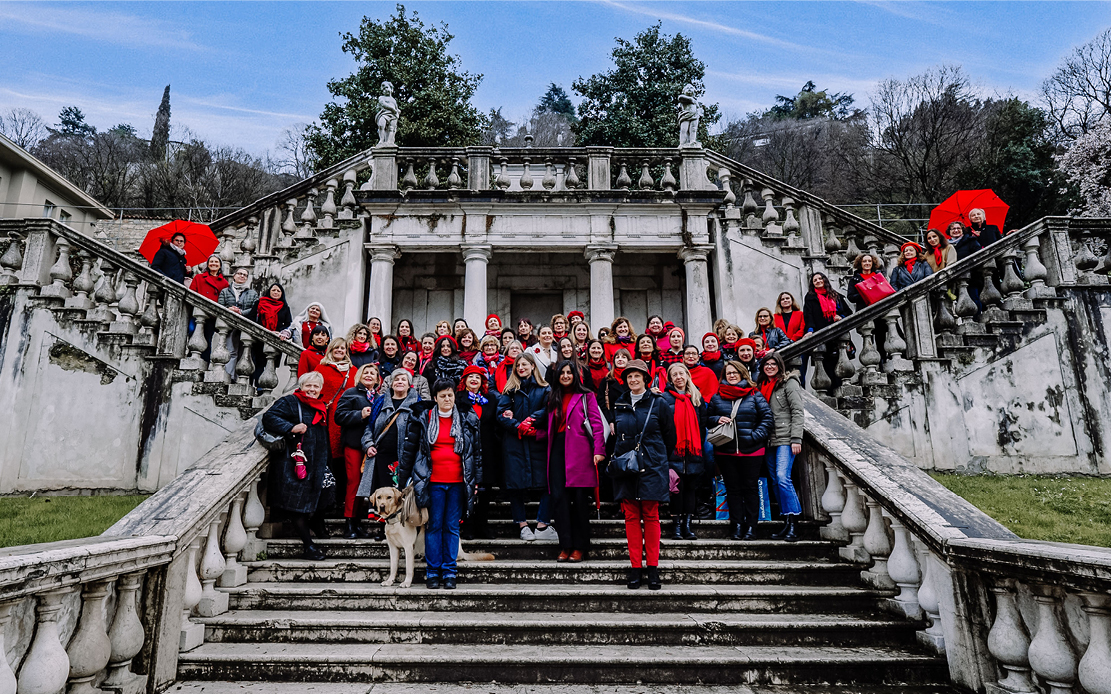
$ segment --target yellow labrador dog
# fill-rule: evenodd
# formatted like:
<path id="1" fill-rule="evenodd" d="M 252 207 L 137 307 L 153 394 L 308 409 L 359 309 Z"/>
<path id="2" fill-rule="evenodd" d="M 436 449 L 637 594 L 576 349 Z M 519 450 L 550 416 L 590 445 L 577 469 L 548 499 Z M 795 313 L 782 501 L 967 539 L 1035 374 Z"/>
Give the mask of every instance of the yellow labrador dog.
<path id="1" fill-rule="evenodd" d="M 402 490 L 392 487 L 384 487 L 375 491 L 371 499 L 371 504 L 377 514 L 386 520 L 385 535 L 390 552 L 390 574 L 381 584 L 388 587 L 394 583 L 398 570 L 400 549 L 405 548 L 406 570 L 405 578 L 399 587 L 407 588 L 411 585 L 414 573 L 414 557 L 424 555 L 424 527 L 428 521 L 428 510 L 416 507 L 415 490 L 411 487 Z M 460 561 L 492 561 L 496 557 L 489 553 L 467 553 L 460 544 L 458 556 Z"/>

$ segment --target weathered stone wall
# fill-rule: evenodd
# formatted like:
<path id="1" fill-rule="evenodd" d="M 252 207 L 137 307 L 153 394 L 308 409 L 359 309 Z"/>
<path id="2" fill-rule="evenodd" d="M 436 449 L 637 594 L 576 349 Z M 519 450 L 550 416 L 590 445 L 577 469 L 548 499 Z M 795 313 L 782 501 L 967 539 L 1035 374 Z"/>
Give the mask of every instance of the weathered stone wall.
<path id="1" fill-rule="evenodd" d="M 86 233 L 109 246 L 122 253 L 130 254 L 136 252 L 150 230 L 167 224 L 172 219 L 166 218 L 139 218 L 127 217 L 122 219 L 100 220 L 92 224 L 90 229 Z"/>

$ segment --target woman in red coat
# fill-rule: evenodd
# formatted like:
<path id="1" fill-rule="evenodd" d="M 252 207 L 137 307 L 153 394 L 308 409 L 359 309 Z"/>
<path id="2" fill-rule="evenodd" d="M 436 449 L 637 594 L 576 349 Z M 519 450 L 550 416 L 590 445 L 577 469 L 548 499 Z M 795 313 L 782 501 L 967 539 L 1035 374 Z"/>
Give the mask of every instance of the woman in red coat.
<path id="1" fill-rule="evenodd" d="M 229 283 L 222 273 L 222 262 L 217 255 L 213 255 L 208 258 L 206 266 L 207 272 L 195 275 L 190 285 L 190 289 L 199 293 L 214 302 L 218 302 L 219 292 L 228 287 Z"/>
<path id="2" fill-rule="evenodd" d="M 329 440 L 332 459 L 343 458 L 343 447 L 341 441 L 342 428 L 335 421 L 335 408 L 343 392 L 356 384 L 356 370 L 349 359 L 346 340 L 342 338 L 335 338 L 328 345 L 324 356 L 315 370 L 323 375 L 324 381 L 320 397 L 322 401 L 326 403 Z"/>

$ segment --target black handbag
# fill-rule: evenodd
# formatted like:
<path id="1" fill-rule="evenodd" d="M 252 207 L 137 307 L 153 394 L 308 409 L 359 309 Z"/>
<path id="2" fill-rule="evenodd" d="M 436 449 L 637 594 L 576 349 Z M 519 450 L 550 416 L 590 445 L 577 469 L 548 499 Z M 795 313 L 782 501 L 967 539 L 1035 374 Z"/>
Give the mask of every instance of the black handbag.
<path id="1" fill-rule="evenodd" d="M 630 450 L 622 454 L 613 456 L 607 468 L 607 474 L 615 478 L 636 476 L 642 474 L 646 468 L 640 462 L 642 439 L 647 429 L 655 403 L 655 398 L 653 398 L 642 430 L 636 439 L 634 447 Z"/>

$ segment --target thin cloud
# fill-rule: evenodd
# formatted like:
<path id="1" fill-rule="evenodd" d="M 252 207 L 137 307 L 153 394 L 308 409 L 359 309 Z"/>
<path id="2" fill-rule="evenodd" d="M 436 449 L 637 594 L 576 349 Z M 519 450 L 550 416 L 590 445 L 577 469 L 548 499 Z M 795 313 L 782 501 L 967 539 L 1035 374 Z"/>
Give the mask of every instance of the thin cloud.
<path id="1" fill-rule="evenodd" d="M 208 51 L 208 47 L 194 41 L 188 32 L 170 28 L 161 22 L 149 20 L 132 15 L 77 8 L 53 6 L 47 3 L 21 4 L 0 4 L 0 23 L 6 24 L 8 29 L 22 30 L 29 33 L 56 35 L 61 34 L 74 35 L 93 40 L 133 48 L 162 48 L 195 51 Z"/>
<path id="2" fill-rule="evenodd" d="M 655 18 L 687 24 L 708 30 L 749 39 L 753 41 L 790 49 L 811 51 L 813 47 L 798 44 L 731 26 L 715 22 L 699 19 L 685 15 L 667 12 L 663 12 L 653 8 L 646 8 L 610 0 L 600 0 L 602 4 L 630 12 Z"/>
<path id="3" fill-rule="evenodd" d="M 880 79 L 864 79 L 852 78 L 841 75 L 801 74 L 734 73 L 708 70 L 706 74 L 708 78 L 712 77 L 739 83 L 762 87 L 788 90 L 793 94 L 808 81 L 814 81 L 819 88 L 848 91 L 857 97 L 872 90 Z"/>

